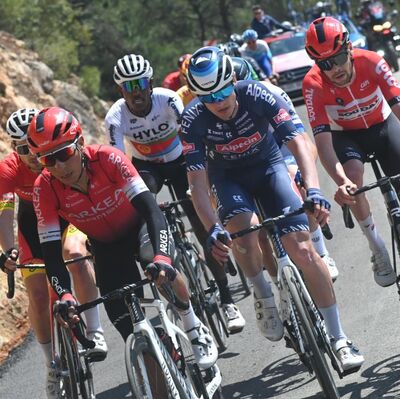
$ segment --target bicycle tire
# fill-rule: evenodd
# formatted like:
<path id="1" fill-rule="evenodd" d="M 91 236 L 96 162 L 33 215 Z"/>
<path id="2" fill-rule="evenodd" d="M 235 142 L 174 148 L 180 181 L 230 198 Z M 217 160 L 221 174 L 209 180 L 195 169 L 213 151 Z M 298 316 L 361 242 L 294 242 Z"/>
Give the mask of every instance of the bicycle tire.
<path id="1" fill-rule="evenodd" d="M 201 280 L 201 276 L 196 276 L 194 272 L 191 260 L 187 254 L 188 248 L 186 248 L 186 251 L 182 253 L 181 261 L 185 270 L 190 274 L 194 291 L 195 291 L 198 311 L 204 324 L 208 327 L 215 339 L 219 348 L 220 352 L 226 350 L 226 344 L 224 341 L 224 328 L 221 323 L 224 323 L 220 310 L 217 303 L 211 303 L 207 299 Z M 200 259 L 196 258 L 196 269 L 202 274 L 202 267 Z M 195 251 L 193 256 L 196 256 Z"/>
<path id="2" fill-rule="evenodd" d="M 290 267 L 284 267 L 283 271 L 290 294 L 292 298 L 296 313 L 299 320 L 300 329 L 303 333 L 303 339 L 309 352 L 308 355 L 310 363 L 321 388 L 328 399 L 340 399 L 340 396 L 324 354 L 321 350 L 318 344 L 319 337 L 316 334 L 315 328 L 312 322 L 312 319 L 305 304 L 300 291 L 298 285 L 295 281 L 295 277 Z"/>
<path id="3" fill-rule="evenodd" d="M 65 329 L 58 325 L 57 327 L 59 336 L 60 353 L 61 373 L 61 385 L 63 396 L 67 399 L 78 399 L 79 397 L 78 389 L 79 385 L 78 370 L 77 371 L 78 363 L 78 356 L 76 344 L 73 340 L 71 329 Z"/>
<path id="4" fill-rule="evenodd" d="M 176 397 L 171 393 L 165 380 L 165 376 L 155 353 L 146 336 L 140 335 L 130 334 L 125 345 L 125 359 L 126 369 L 133 399 L 155 399 L 159 398 L 172 399 Z M 172 378 L 176 386 L 180 399 L 190 399 L 176 380 L 174 373 L 170 370 Z M 147 370 L 150 364 L 154 373 L 149 374 Z M 147 365 L 145 359 L 143 355 L 147 355 Z M 156 381 L 153 376 L 156 375 Z"/>

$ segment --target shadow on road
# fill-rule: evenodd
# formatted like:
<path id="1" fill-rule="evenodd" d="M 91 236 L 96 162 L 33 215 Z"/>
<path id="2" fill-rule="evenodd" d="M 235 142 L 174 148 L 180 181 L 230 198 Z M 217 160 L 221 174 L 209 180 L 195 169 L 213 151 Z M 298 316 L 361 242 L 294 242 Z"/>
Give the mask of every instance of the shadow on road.
<path id="1" fill-rule="evenodd" d="M 286 393 L 297 389 L 307 384 L 314 379 L 309 376 L 305 368 L 298 359 L 296 354 L 294 354 L 283 358 L 269 365 L 263 369 L 261 375 L 255 377 L 249 380 L 238 383 L 223 386 L 223 391 L 224 397 L 231 398 L 261 399 L 270 398 L 281 396 L 284 398 Z"/>
<path id="2" fill-rule="evenodd" d="M 127 399 L 132 398 L 129 383 L 124 383 L 126 384 L 121 384 L 108 390 L 101 392 L 103 393 L 96 394 L 96 399 Z"/>

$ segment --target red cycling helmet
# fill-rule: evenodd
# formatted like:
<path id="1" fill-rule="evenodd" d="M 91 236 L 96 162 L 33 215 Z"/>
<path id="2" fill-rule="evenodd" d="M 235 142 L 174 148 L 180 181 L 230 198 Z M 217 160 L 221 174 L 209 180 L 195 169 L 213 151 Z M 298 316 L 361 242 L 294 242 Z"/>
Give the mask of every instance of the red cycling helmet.
<path id="1" fill-rule="evenodd" d="M 322 17 L 313 21 L 310 25 L 306 33 L 306 41 L 305 48 L 310 58 L 315 60 L 328 58 L 333 56 L 349 43 L 349 35 L 345 26 L 339 21 L 332 17 Z"/>
<path id="2" fill-rule="evenodd" d="M 70 112 L 58 107 L 52 107 L 41 110 L 32 120 L 29 126 L 28 133 L 28 144 L 31 152 L 35 154 L 46 152 L 55 148 L 61 144 L 72 142 L 82 135 L 82 129 L 77 119 Z"/>

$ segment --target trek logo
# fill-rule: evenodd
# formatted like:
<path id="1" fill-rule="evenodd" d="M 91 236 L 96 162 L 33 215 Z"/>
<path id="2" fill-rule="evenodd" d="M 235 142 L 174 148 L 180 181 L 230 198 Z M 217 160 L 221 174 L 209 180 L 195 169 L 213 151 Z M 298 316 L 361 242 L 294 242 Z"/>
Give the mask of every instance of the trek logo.
<path id="1" fill-rule="evenodd" d="M 245 152 L 262 140 L 262 136 L 258 131 L 252 135 L 248 137 L 243 137 L 237 138 L 228 143 L 224 144 L 218 144 L 215 146 L 215 150 L 220 153 L 224 154 L 231 153 L 236 153 L 240 154 Z"/>
<path id="2" fill-rule="evenodd" d="M 281 108 L 276 116 L 273 117 L 273 119 L 276 124 L 279 124 L 286 121 L 290 121 L 291 119 L 290 115 L 288 113 L 285 109 Z"/>
<path id="3" fill-rule="evenodd" d="M 193 153 L 195 151 L 195 147 L 194 143 L 189 143 L 183 140 L 182 141 L 183 154 L 185 155 L 189 153 Z"/>
<path id="4" fill-rule="evenodd" d="M 313 101 L 314 89 L 306 89 L 305 92 L 305 101 L 308 113 L 309 122 L 314 122 L 316 118 L 316 115 L 314 109 Z"/>
<path id="5" fill-rule="evenodd" d="M 400 88 L 400 86 L 398 82 L 394 76 L 393 75 L 391 69 L 388 65 L 384 59 L 380 60 L 375 69 L 376 74 L 380 76 L 383 72 L 383 77 L 386 81 L 389 86 L 394 86 L 398 88 Z"/>

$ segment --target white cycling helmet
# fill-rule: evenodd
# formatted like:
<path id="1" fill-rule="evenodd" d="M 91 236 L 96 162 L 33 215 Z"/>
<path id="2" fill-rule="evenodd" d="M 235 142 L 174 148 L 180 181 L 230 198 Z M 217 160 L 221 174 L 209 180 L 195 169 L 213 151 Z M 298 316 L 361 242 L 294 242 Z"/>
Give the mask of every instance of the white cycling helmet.
<path id="1" fill-rule="evenodd" d="M 153 70 L 148 60 L 144 59 L 143 55 L 128 54 L 118 60 L 114 68 L 114 79 L 117 84 L 122 84 L 123 82 L 143 78 L 152 78 L 153 74 Z"/>
<path id="2" fill-rule="evenodd" d="M 216 47 L 208 46 L 198 49 L 192 56 L 189 63 L 187 78 L 188 84 L 191 91 L 198 95 L 205 95 L 217 92 L 233 81 L 234 70 L 231 57 L 227 55 L 220 49 Z"/>
<path id="3" fill-rule="evenodd" d="M 39 110 L 32 108 L 22 108 L 12 113 L 8 119 L 6 125 L 6 130 L 8 135 L 14 140 L 18 141 L 26 139 L 28 127 L 33 118 L 39 113 Z"/>

